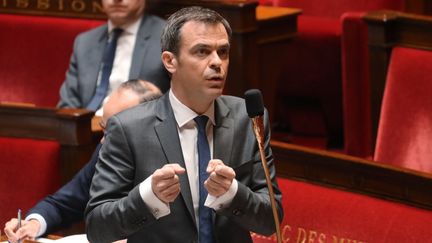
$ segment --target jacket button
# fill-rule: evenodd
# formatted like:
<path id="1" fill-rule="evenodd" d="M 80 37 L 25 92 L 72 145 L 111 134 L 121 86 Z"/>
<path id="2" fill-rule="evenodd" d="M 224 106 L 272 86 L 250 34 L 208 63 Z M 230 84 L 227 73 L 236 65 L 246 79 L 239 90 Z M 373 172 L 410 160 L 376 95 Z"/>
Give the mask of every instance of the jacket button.
<path id="1" fill-rule="evenodd" d="M 232 214 L 236 216 L 240 216 L 242 213 L 243 212 L 239 209 L 233 209 Z"/>

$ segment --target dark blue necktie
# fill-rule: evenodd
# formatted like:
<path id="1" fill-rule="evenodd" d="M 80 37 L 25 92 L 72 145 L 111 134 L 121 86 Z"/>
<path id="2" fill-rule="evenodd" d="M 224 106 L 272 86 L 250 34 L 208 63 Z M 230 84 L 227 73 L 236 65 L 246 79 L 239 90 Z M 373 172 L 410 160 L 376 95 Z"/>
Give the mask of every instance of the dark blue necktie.
<path id="1" fill-rule="evenodd" d="M 212 214 L 212 210 L 204 205 L 205 200 L 207 196 L 207 191 L 204 186 L 204 181 L 208 178 L 208 174 L 206 171 L 210 157 L 210 150 L 207 138 L 206 131 L 206 125 L 208 120 L 208 116 L 199 116 L 194 118 L 197 125 L 198 131 L 198 137 L 197 141 L 199 164 L 199 243 L 210 243 L 214 242 L 213 235 Z"/>
<path id="2" fill-rule="evenodd" d="M 109 80 L 111 73 L 116 50 L 118 38 L 124 30 L 117 28 L 113 29 L 111 38 L 107 42 L 104 51 L 102 62 L 101 75 L 100 82 L 96 89 L 96 91 L 92 99 L 88 105 L 87 104 L 87 109 L 95 111 L 99 108 L 105 97 L 106 97 L 109 85 Z"/>

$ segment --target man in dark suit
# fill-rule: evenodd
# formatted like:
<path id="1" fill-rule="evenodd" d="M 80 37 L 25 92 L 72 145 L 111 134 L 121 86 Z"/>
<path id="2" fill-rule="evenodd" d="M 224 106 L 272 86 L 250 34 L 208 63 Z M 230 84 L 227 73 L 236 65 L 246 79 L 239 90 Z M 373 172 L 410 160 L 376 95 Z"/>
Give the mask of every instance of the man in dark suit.
<path id="1" fill-rule="evenodd" d="M 33 239 L 36 237 L 54 232 L 60 228 L 64 228 L 72 224 L 83 220 L 84 210 L 89 198 L 89 191 L 91 182 L 95 169 L 95 165 L 98 159 L 100 145 L 98 145 L 92 156 L 90 161 L 74 176 L 75 177 L 54 194 L 47 197 L 41 201 L 27 213 L 26 220 L 22 221 L 22 227 L 16 232 L 17 219 L 12 219 L 6 223 L 4 230 L 10 241 L 14 243 L 19 239 Z M 119 88 L 114 91 L 104 106 L 104 114 L 102 119 L 101 126 L 103 127 L 107 120 L 114 114 L 143 102 L 159 97 L 161 94 L 160 90 L 150 82 L 139 80 L 130 80 L 121 84 Z"/>
<path id="2" fill-rule="evenodd" d="M 198 7 L 180 9 L 170 17 L 162 35 L 162 60 L 166 68 L 172 74 L 170 91 L 160 98 L 146 103 L 114 116 L 110 120 L 90 191 L 90 200 L 86 210 L 86 231 L 90 242 L 107 242 L 127 238 L 129 243 L 140 242 L 164 243 L 169 242 L 206 242 L 237 243 L 251 242 L 250 231 L 266 235 L 272 234 L 275 230 L 271 206 L 257 143 L 248 117 L 243 99 L 222 94 L 228 68 L 231 29 L 227 21 L 214 11 Z M 281 194 L 277 184 L 270 141 L 268 116 L 265 112 L 265 151 L 277 203 L 278 216 L 282 220 Z M 209 160 L 203 160 L 207 153 Z M 210 211 L 210 218 L 201 216 L 207 216 Z"/>
<path id="3" fill-rule="evenodd" d="M 131 79 L 140 79 L 147 80 L 155 84 L 162 92 L 166 92 L 169 87 L 169 78 L 168 74 L 164 68 L 160 59 L 161 50 L 160 45 L 160 37 L 165 21 L 158 17 L 152 15 L 144 14 L 145 0 L 102 0 L 103 11 L 107 14 L 108 20 L 107 24 L 81 34 L 75 39 L 74 48 L 66 78 L 60 89 L 60 100 L 57 107 L 88 108 L 97 89 L 101 84 L 103 66 L 102 61 L 107 41 L 113 38 L 114 30 L 120 28 L 123 30 L 118 38 L 115 53 L 114 59 L 109 77 L 109 81 L 108 94 L 117 88 L 121 82 Z M 98 111 L 95 115 L 101 115 L 101 102 L 94 110 Z"/>

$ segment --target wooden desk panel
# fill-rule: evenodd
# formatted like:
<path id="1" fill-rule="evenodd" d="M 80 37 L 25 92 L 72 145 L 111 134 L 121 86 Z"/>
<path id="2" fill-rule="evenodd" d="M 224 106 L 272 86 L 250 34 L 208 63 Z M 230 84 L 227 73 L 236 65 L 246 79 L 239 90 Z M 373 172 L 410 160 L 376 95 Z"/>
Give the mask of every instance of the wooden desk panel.
<path id="1" fill-rule="evenodd" d="M 0 136 L 5 137 L 28 138 L 58 141 L 61 145 L 60 162 L 62 183 L 69 181 L 78 170 L 88 161 L 96 143 L 94 135 L 91 130 L 91 120 L 93 116 L 93 112 L 82 109 L 62 109 L 38 107 L 24 107 L 4 105 L 0 105 Z"/>

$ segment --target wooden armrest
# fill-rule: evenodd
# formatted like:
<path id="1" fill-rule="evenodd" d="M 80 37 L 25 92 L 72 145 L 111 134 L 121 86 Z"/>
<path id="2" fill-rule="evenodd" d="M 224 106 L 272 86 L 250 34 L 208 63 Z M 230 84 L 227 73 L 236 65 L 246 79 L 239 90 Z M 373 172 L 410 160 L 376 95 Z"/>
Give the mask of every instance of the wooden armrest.
<path id="1" fill-rule="evenodd" d="M 11 106 L 26 107 L 35 107 L 35 104 L 31 103 L 14 102 L 3 101 L 4 102 L 0 102 L 1 105 Z"/>
<path id="2" fill-rule="evenodd" d="M 0 136 L 18 137 L 53 140 L 58 140 L 63 145 L 73 145 L 88 144 L 92 141 L 91 122 L 94 112 L 83 109 L 63 109 L 39 107 L 0 105 Z"/>

